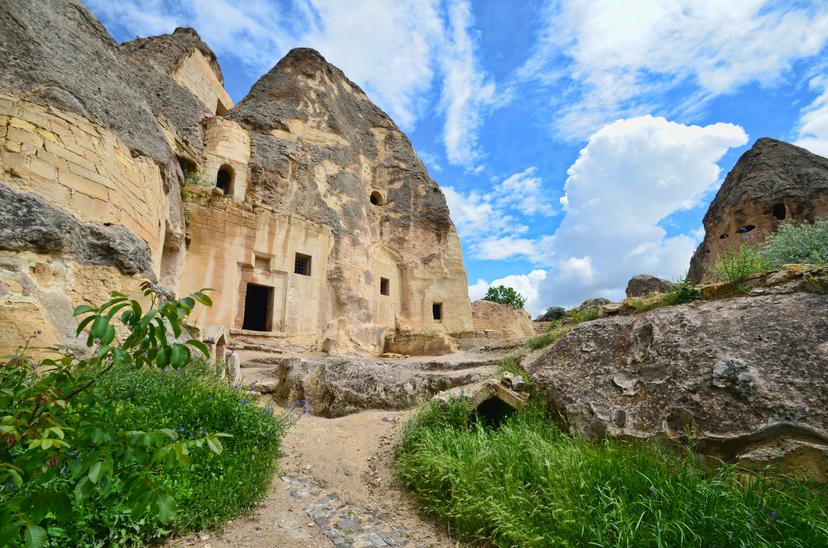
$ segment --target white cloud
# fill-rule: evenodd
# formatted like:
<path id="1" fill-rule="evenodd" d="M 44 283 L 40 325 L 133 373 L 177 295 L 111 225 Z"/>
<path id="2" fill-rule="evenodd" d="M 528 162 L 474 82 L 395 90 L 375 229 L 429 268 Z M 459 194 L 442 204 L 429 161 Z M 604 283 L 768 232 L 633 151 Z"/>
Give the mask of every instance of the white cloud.
<path id="1" fill-rule="evenodd" d="M 406 131 L 412 131 L 420 119 L 433 107 L 435 82 L 439 84 L 439 106 L 444 116 L 444 138 L 448 161 L 470 169 L 478 159 L 477 135 L 485 108 L 493 100 L 495 87 L 477 62 L 477 45 L 473 37 L 473 18 L 468 0 L 447 0 L 447 6 L 439 0 L 404 0 L 393 2 L 370 0 L 343 2 L 336 0 L 295 0 L 284 2 L 273 0 L 184 0 L 180 2 L 169 0 L 86 0 L 94 13 L 110 28 L 122 30 L 131 36 L 143 36 L 170 32 L 177 26 L 193 26 L 219 56 L 236 58 L 254 78 L 268 71 L 290 48 L 302 46 L 315 48 L 353 80 Z"/>
<path id="2" fill-rule="evenodd" d="M 547 276 L 547 271 L 540 269 L 536 269 L 525 275 L 510 275 L 496 279 L 489 283 L 482 279 L 478 279 L 477 282 L 469 287 L 469 295 L 471 300 L 477 300 L 485 296 L 488 288 L 501 285 L 515 289 L 518 293 L 527 299 L 524 307 L 533 317 L 539 315 L 547 308 L 542 301 L 540 292 L 540 288 Z"/>
<path id="3" fill-rule="evenodd" d="M 828 157 L 828 77 L 822 76 L 811 80 L 810 85 L 812 89 L 821 90 L 821 94 L 805 109 L 799 121 L 798 138 L 794 143 L 822 156 Z"/>
<path id="4" fill-rule="evenodd" d="M 536 242 L 525 237 L 530 228 L 520 220 L 528 216 L 551 216 L 557 212 L 550 199 L 550 193 L 536 173 L 536 167 L 529 167 L 494 184 L 488 193 L 472 192 L 464 194 L 449 186 L 443 188 L 452 218 L 461 236 L 476 259 L 500 260 L 516 256 L 524 256 L 532 259 L 539 255 Z"/>
<path id="5" fill-rule="evenodd" d="M 569 169 L 565 189 L 566 214 L 555 234 L 537 243 L 547 264 L 554 267 L 541 286 L 543 305 L 575 305 L 590 297 L 621 297 L 627 280 L 634 274 L 647 273 L 674 279 L 685 273 L 697 241 L 697 234 L 668 237 L 659 223 L 674 212 L 694 207 L 702 196 L 720 181 L 720 170 L 717 163 L 729 148 L 741 146 L 747 142 L 747 136 L 740 126 L 720 123 L 703 127 L 682 125 L 659 117 L 645 116 L 620 121 L 607 125 L 592 135 L 576 161 Z"/>
<path id="6" fill-rule="evenodd" d="M 519 77 L 557 85 L 565 95 L 558 109 L 557 128 L 562 137 L 581 138 L 615 118 L 657 111 L 651 103 L 655 98 L 681 84 L 689 83 L 694 90 L 676 110 L 694 110 L 708 98 L 718 94 L 728 93 L 747 83 L 776 84 L 796 60 L 817 55 L 828 42 L 828 4 L 821 2 L 801 2 L 794 6 L 762 0 L 652 0 L 633 2 L 563 0 L 551 3 L 547 10 L 547 23 L 534 53 L 518 73 Z"/>
<path id="7" fill-rule="evenodd" d="M 446 117 L 444 129 L 444 139 L 448 161 L 472 169 L 480 156 L 477 146 L 477 132 L 482 122 L 483 109 L 493 102 L 495 86 L 478 67 L 475 57 L 475 43 L 471 33 L 472 20 L 471 7 L 467 1 L 460 1 L 449 7 L 449 26 L 444 53 L 440 57 L 440 62 L 443 67 L 444 79 L 441 101 Z"/>

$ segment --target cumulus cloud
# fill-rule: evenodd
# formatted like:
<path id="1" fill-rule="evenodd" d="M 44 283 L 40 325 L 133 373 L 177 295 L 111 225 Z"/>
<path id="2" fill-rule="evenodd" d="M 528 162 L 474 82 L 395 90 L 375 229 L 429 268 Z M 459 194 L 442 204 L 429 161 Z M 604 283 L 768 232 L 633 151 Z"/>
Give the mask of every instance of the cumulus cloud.
<path id="1" fill-rule="evenodd" d="M 444 137 L 447 159 L 451 163 L 471 168 L 480 157 L 477 138 L 485 108 L 493 99 L 495 87 L 477 61 L 477 45 L 473 35 L 473 17 L 468 0 L 449 0 L 446 5 L 438 0 L 406 0 L 395 2 L 372 0 L 345 2 L 334 0 L 248 0 L 241 2 L 226 0 L 120 0 L 88 0 L 89 7 L 110 29 L 131 36 L 141 36 L 171 32 L 177 26 L 193 26 L 220 56 L 237 60 L 253 78 L 267 71 L 291 48 L 301 46 L 313 47 L 341 69 L 353 80 L 406 131 L 412 131 L 420 119 L 436 105 L 444 115 Z M 440 87 L 437 100 L 432 96 L 436 85 Z"/>
<path id="2" fill-rule="evenodd" d="M 800 119 L 796 144 L 822 156 L 828 157 L 828 78 L 821 76 L 811 80 L 810 85 L 812 89 L 821 90 L 821 94 L 805 109 Z"/>
<path id="3" fill-rule="evenodd" d="M 747 142 L 747 136 L 740 126 L 721 123 L 701 127 L 679 124 L 659 117 L 643 116 L 609 124 L 593 134 L 569 170 L 565 188 L 565 216 L 556 232 L 538 245 L 552 269 L 539 288 L 545 305 L 574 305 L 589 297 L 621 297 L 626 281 L 633 275 L 644 272 L 674 279 L 686 272 L 690 257 L 697 243 L 696 234 L 669 237 L 659 223 L 672 213 L 696 206 L 700 197 L 714 188 L 720 180 L 720 169 L 717 164 L 729 148 L 741 146 Z"/>
<path id="4" fill-rule="evenodd" d="M 555 215 L 557 211 L 549 198 L 550 194 L 543 181 L 536 173 L 536 167 L 529 167 L 494 184 L 488 193 L 474 191 L 463 193 L 449 186 L 443 189 L 454 222 L 461 236 L 476 259 L 500 260 L 516 256 L 535 258 L 539 253 L 536 242 L 524 236 L 530 229 L 522 220 L 528 217 L 539 217 Z"/>
<path id="5" fill-rule="evenodd" d="M 524 307 L 533 317 L 541 314 L 547 308 L 544 305 L 540 292 L 541 285 L 547 276 L 547 271 L 540 269 L 536 269 L 525 275 L 510 275 L 496 279 L 489 283 L 482 279 L 478 279 L 477 282 L 469 287 L 469 295 L 471 300 L 477 300 L 484 297 L 489 287 L 493 287 L 501 285 L 515 289 L 517 292 L 527 299 Z"/>
<path id="6" fill-rule="evenodd" d="M 681 84 L 688 84 L 696 91 L 672 111 L 693 110 L 710 97 L 731 92 L 750 81 L 769 86 L 779 81 L 796 60 L 817 55 L 828 43 L 828 5 L 820 2 L 802 2 L 794 5 L 758 0 L 731 1 L 648 0 L 636 2 L 562 0 L 550 3 L 547 12 L 547 23 L 533 54 L 519 72 L 520 77 L 558 86 L 568 91 L 558 110 L 557 127 L 562 137 L 581 139 L 605 123 L 620 117 L 657 111 L 653 99 Z"/>

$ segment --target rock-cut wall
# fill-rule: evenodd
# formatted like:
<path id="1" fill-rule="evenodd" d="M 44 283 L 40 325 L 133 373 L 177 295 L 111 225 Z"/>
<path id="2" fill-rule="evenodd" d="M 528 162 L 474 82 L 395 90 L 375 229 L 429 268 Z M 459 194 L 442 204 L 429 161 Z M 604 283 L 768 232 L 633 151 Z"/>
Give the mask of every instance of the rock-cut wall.
<path id="1" fill-rule="evenodd" d="M 252 87 L 250 94 L 235 107 L 226 92 L 215 55 L 191 28 L 117 45 L 91 13 L 78 1 L 44 0 L 36 3 L 8 0 L 0 14 L 0 289 L 0 318 L 5 328 L 0 335 L 0 354 L 8 354 L 37 330 L 32 346 L 75 345 L 71 309 L 80 303 L 103 301 L 110 290 L 133 291 L 147 278 L 180 294 L 206 287 L 214 288 L 214 308 L 200 311 L 195 319 L 207 337 L 255 337 L 259 343 L 343 352 L 353 350 L 382 351 L 385 337 L 397 333 L 444 337 L 471 330 L 471 313 L 460 245 L 443 196 L 402 132 L 355 84 L 312 49 L 294 49 Z"/>

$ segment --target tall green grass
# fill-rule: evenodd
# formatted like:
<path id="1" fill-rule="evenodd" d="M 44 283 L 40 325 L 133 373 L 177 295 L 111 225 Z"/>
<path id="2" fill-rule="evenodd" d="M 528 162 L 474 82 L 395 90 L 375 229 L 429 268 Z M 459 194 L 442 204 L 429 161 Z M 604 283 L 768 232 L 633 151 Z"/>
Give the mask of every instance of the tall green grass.
<path id="1" fill-rule="evenodd" d="M 491 542 L 499 546 L 828 546 L 827 491 L 795 481 L 760 478 L 749 481 L 733 467 L 725 466 L 718 472 L 709 472 L 691 460 L 644 444 L 615 441 L 593 444 L 564 435 L 537 406 L 512 416 L 498 429 L 486 429 L 467 415 L 461 402 L 446 405 L 432 404 L 409 421 L 397 450 L 397 478 L 417 497 L 425 510 L 450 525 L 450 530 L 462 540 Z"/>

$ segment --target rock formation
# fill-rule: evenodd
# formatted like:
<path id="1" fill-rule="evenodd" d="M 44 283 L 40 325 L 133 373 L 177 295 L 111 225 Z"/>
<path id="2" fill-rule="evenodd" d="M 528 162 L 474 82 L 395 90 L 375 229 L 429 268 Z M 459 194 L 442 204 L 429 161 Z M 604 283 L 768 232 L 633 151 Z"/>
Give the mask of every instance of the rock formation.
<path id="1" fill-rule="evenodd" d="M 655 293 L 666 293 L 670 291 L 674 284 L 669 281 L 651 275 L 641 274 L 633 277 L 629 280 L 626 289 L 626 297 L 640 297 Z"/>
<path id="2" fill-rule="evenodd" d="M 382 350 L 386 335 L 396 333 L 441 339 L 473 329 L 460 244 L 442 193 L 397 127 L 358 87 L 314 50 L 294 49 L 254 86 L 236 108 L 223 88 L 223 76 L 212 51 L 191 28 L 118 45 L 79 1 L 49 0 L 34 3 L 10 0 L 0 13 L 0 211 L 0 318 L 9 328 L 0 333 L 0 354 L 10 353 L 36 330 L 42 333 L 33 346 L 76 345 L 72 307 L 106 300 L 109 290 L 134 291 L 146 277 L 180 294 L 211 286 L 215 305 L 194 317 L 203 334 L 226 345 L 229 338 L 255 338 L 264 344 L 336 352 Z"/>
<path id="3" fill-rule="evenodd" d="M 474 331 L 483 334 L 491 333 L 492 337 L 507 340 L 516 340 L 532 336 L 536 334 L 530 316 L 524 309 L 485 300 L 479 300 L 472 303 L 472 315 Z"/>
<path id="4" fill-rule="evenodd" d="M 668 307 L 633 316 L 614 316 L 579 325 L 544 351 L 530 366 L 530 374 L 552 406 L 560 412 L 571 429 L 592 439 L 610 436 L 683 440 L 688 433 L 694 437 L 700 454 L 757 465 L 780 464 L 784 469 L 828 481 L 828 312 L 827 284 L 813 284 L 820 294 L 793 292 L 786 286 L 757 290 L 757 295 Z"/>
<path id="5" fill-rule="evenodd" d="M 757 140 L 751 149 L 742 155 L 724 181 L 704 217 L 705 236 L 692 258 L 688 275 L 691 282 L 698 283 L 709 278 L 709 273 L 722 251 L 737 247 L 744 241 L 761 241 L 765 235 L 775 231 L 782 221 L 802 222 L 828 216 L 828 160 L 799 147 L 769 138 L 762 138 Z"/>

